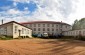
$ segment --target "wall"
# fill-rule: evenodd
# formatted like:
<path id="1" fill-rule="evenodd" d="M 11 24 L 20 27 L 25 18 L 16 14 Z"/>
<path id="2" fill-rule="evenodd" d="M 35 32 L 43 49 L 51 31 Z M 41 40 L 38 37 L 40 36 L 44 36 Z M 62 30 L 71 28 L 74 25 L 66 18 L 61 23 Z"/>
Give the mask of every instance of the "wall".
<path id="1" fill-rule="evenodd" d="M 56 35 L 61 33 L 62 31 L 66 31 L 71 30 L 71 26 L 69 25 L 56 24 L 47 23 L 34 23 L 30 24 L 23 24 L 26 26 L 32 29 L 33 30 L 33 34 L 40 34 L 38 33 L 42 34 L 45 33 L 56 34 Z M 45 31 L 43 31 L 43 27 L 44 29 L 45 28 Z M 36 31 L 33 29 L 36 28 Z M 37 30 L 40 28 L 40 31 Z M 49 31 L 47 30 L 49 27 Z M 46 26 L 44 27 L 43 24 Z M 53 31 L 51 30 L 54 29 Z M 39 25 L 40 25 L 40 26 L 39 27 Z M 49 26 L 48 27 L 48 25 L 49 25 Z M 52 25 L 53 25 L 53 26 L 52 27 Z M 62 26 L 62 27 L 61 28 L 61 26 Z"/>
<path id="2" fill-rule="evenodd" d="M 20 31 L 20 36 L 26 36 L 33 37 L 31 36 L 32 34 L 32 30 L 29 29 L 21 25 L 14 23 L 13 24 L 13 38 L 18 38 L 19 36 L 19 29 Z M 15 30 L 15 26 L 17 26 L 16 31 Z"/>
<path id="3" fill-rule="evenodd" d="M 82 35 L 80 36 L 85 36 L 85 29 L 80 29 L 82 30 L 75 30 L 63 32 L 63 35 L 66 36 L 77 36 Z"/>
<path id="4" fill-rule="evenodd" d="M 0 27 L 0 35 L 4 35 L 11 36 L 13 35 L 13 31 L 11 30 L 13 30 L 12 23 L 4 25 L 2 25 Z"/>

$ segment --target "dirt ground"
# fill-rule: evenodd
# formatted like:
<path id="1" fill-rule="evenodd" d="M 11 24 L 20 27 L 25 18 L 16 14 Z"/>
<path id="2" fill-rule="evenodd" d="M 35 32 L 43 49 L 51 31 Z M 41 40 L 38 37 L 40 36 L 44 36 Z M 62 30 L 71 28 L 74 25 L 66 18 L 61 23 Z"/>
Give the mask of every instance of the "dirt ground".
<path id="1" fill-rule="evenodd" d="M 85 55 L 85 41 L 71 40 L 64 40 L 50 39 L 17 39 L 13 40 L 0 40 L 0 55 Z"/>

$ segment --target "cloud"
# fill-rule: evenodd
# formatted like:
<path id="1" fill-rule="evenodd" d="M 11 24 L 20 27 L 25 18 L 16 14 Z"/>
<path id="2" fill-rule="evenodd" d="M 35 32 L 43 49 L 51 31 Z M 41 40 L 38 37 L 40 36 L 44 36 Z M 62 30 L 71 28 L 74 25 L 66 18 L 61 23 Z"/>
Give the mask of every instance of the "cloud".
<path id="1" fill-rule="evenodd" d="M 12 0 L 15 2 L 25 3 L 29 3 L 31 1 L 29 0 Z"/>
<path id="2" fill-rule="evenodd" d="M 68 20 L 72 20 L 69 18 L 70 14 L 74 13 L 72 12 L 76 10 L 75 9 L 74 7 L 77 5 L 75 5 L 77 1 L 75 0 L 36 0 L 34 1 L 37 5 L 38 9 L 34 12 L 33 13 L 31 17 L 32 19 L 35 18 L 37 19 L 35 20 L 49 20 L 56 21 L 60 21 L 67 22 L 68 23 Z M 69 23 L 70 23 L 74 21 L 70 21 Z M 67 20 L 67 21 L 66 21 L 66 20 Z"/>
<path id="3" fill-rule="evenodd" d="M 13 0 L 13 2 L 14 8 L 8 8 L 6 12 L 0 13 L 1 14 L 5 14 L 3 15 L 5 18 L 6 16 L 8 20 L 14 20 L 20 22 L 20 21 L 23 22 L 28 21 L 39 20 L 43 20 L 58 21 L 62 21 L 67 23 L 72 24 L 74 20 L 78 18 L 78 19 L 82 17 L 84 17 L 85 11 L 84 12 L 85 8 L 84 6 L 85 6 L 84 2 L 85 4 L 85 1 L 83 0 Z M 29 7 L 25 6 L 23 11 L 22 11 L 17 8 L 19 3 L 21 4 L 21 3 L 25 4 L 28 3 L 28 5 L 31 1 L 32 3 L 33 4 L 37 6 L 36 10 L 35 10 L 32 12 L 30 12 Z M 22 5 L 21 7 L 23 7 Z M 2 17 L 2 15 L 0 16 Z"/>
<path id="4" fill-rule="evenodd" d="M 17 2 L 13 2 L 13 4 L 16 8 L 17 5 Z"/>
<path id="5" fill-rule="evenodd" d="M 11 9 L 6 12 L 9 14 L 19 14 L 20 12 L 20 11 L 15 9 Z"/>

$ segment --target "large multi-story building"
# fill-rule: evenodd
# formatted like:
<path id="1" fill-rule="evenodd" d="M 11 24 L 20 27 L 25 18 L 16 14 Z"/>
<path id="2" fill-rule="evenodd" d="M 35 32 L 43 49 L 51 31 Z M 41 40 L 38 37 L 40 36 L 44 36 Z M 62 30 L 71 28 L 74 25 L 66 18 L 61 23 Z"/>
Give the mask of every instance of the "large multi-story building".
<path id="1" fill-rule="evenodd" d="M 33 21 L 31 22 L 23 22 L 22 24 L 32 29 L 34 35 L 35 34 L 41 34 L 45 33 L 54 34 L 55 35 L 56 34 L 57 35 L 63 32 L 64 31 L 68 31 L 72 29 L 71 25 L 70 25 L 66 23 L 61 22 L 49 21 Z"/>

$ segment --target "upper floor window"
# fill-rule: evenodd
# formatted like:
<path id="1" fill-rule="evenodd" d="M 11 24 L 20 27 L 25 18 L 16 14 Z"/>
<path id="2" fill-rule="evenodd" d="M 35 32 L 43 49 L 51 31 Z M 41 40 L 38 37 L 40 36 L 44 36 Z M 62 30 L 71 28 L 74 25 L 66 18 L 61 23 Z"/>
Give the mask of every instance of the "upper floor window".
<path id="1" fill-rule="evenodd" d="M 34 31 L 36 31 L 36 28 L 34 28 Z"/>
<path id="2" fill-rule="evenodd" d="M 45 27 L 45 24 L 43 24 L 43 27 Z"/>
<path id="3" fill-rule="evenodd" d="M 47 28 L 47 31 L 49 31 L 49 28 Z"/>
<path id="4" fill-rule="evenodd" d="M 40 27 L 40 24 L 38 24 L 38 27 Z"/>
<path id="5" fill-rule="evenodd" d="M 58 29 L 55 30 L 58 31 Z"/>
<path id="6" fill-rule="evenodd" d="M 55 26 L 58 27 L 58 24 Z"/>
<path id="7" fill-rule="evenodd" d="M 66 27 L 67 29 L 67 26 Z"/>
<path id="8" fill-rule="evenodd" d="M 30 27 L 32 27 L 32 24 L 30 24 Z"/>
<path id="9" fill-rule="evenodd" d="M 54 27 L 54 24 L 52 24 L 52 27 Z"/>
<path id="10" fill-rule="evenodd" d="M 54 29 L 51 30 L 54 31 Z"/>
<path id="11" fill-rule="evenodd" d="M 34 27 L 36 27 L 36 24 L 34 24 Z"/>
<path id="12" fill-rule="evenodd" d="M 47 27 L 51 26 L 49 25 L 51 24 L 47 24 Z"/>
<path id="13" fill-rule="evenodd" d="M 62 28 L 62 24 L 60 24 L 60 28 Z"/>

